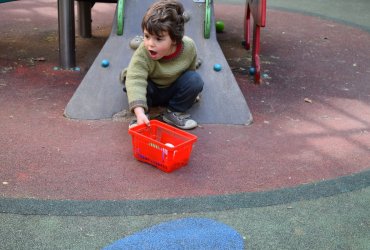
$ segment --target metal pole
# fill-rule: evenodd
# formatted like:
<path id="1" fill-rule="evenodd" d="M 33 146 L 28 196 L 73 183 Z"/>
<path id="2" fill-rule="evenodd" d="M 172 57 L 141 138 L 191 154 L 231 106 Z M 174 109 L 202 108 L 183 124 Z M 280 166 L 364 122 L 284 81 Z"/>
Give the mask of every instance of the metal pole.
<path id="1" fill-rule="evenodd" d="M 91 21 L 92 23 L 91 14 L 91 9 L 93 5 L 93 3 L 84 1 L 78 1 L 78 9 L 79 29 L 79 33 L 81 37 L 86 38 L 91 38 L 92 36 Z"/>
<path id="2" fill-rule="evenodd" d="M 75 32 L 74 9 L 74 0 L 58 0 L 58 19 L 59 41 L 59 59 L 60 67 L 66 69 L 70 69 L 76 67 L 75 40 Z"/>

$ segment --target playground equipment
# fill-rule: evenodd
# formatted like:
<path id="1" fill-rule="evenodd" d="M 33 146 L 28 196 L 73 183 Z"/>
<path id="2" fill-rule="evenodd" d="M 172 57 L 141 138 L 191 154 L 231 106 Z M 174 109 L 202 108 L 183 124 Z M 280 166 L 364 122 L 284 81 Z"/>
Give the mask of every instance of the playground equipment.
<path id="1" fill-rule="evenodd" d="M 261 82 L 261 70 L 259 53 L 260 51 L 260 35 L 261 27 L 265 27 L 266 21 L 266 0 L 246 0 L 244 23 L 245 48 L 249 50 L 251 46 L 251 15 L 253 19 L 253 38 L 251 71 L 253 73 L 256 84 Z M 74 0 L 58 0 L 59 39 L 59 48 L 60 68 L 75 68 L 75 62 L 74 15 Z M 79 24 L 80 37 L 91 37 L 91 9 L 95 2 L 102 2 L 117 3 L 117 35 L 123 35 L 125 4 L 125 0 L 99 0 L 95 1 L 89 0 L 77 0 L 78 4 Z M 204 34 L 204 38 L 209 38 L 211 30 L 211 18 L 212 0 L 193 0 L 194 2 L 201 3 L 205 3 Z M 0 0 L 1 3 L 15 0 Z"/>
<path id="2" fill-rule="evenodd" d="M 119 75 L 122 69 L 127 67 L 134 51 L 130 46 L 132 39 L 142 34 L 141 27 L 141 19 L 147 9 L 154 1 L 150 0 L 127 0 L 118 2 L 110 36 L 69 102 L 65 109 L 65 116 L 74 119 L 103 119 L 110 118 L 117 113 L 128 108 L 127 96 L 122 91 L 123 87 L 119 80 Z M 185 24 L 185 34 L 193 39 L 197 45 L 198 57 L 202 60 L 202 64 L 198 71 L 205 83 L 200 102 L 196 103 L 189 111 L 194 119 L 201 124 L 248 124 L 252 123 L 252 117 L 244 97 L 224 56 L 216 38 L 215 23 L 213 12 L 213 5 L 211 1 L 201 1 L 190 0 L 182 2 L 190 20 Z M 101 63 L 103 59 L 109 60 L 109 67 L 102 67 Z M 218 72 L 213 69 L 214 64 L 219 64 L 223 70 Z"/>
<path id="3" fill-rule="evenodd" d="M 118 0 L 117 5 L 117 35 L 121 35 L 123 34 L 124 20 L 124 14 L 125 0 Z"/>
<path id="4" fill-rule="evenodd" d="M 266 21 L 266 0 L 247 0 L 245 12 L 244 27 L 245 47 L 248 51 L 250 48 L 250 44 L 251 22 L 250 18 L 252 14 L 253 20 L 253 38 L 252 55 L 252 59 L 251 68 L 250 72 L 253 72 L 254 78 L 256 83 L 260 83 L 261 81 L 260 75 L 261 71 L 259 52 L 260 52 L 260 33 L 261 27 L 265 27 Z"/>

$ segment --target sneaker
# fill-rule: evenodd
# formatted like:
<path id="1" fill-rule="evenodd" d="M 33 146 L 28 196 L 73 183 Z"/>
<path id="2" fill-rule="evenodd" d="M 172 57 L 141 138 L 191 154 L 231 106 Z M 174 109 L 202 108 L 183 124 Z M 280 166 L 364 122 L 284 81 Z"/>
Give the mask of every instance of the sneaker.
<path id="1" fill-rule="evenodd" d="M 129 129 L 133 128 L 133 127 L 137 126 L 137 120 L 136 119 L 132 119 L 129 124 Z"/>
<path id="2" fill-rule="evenodd" d="M 175 112 L 167 111 L 163 116 L 163 121 L 164 121 L 169 124 L 173 125 L 177 127 L 185 130 L 192 129 L 198 126 L 196 121 L 192 120 L 189 114 L 179 112 Z"/>

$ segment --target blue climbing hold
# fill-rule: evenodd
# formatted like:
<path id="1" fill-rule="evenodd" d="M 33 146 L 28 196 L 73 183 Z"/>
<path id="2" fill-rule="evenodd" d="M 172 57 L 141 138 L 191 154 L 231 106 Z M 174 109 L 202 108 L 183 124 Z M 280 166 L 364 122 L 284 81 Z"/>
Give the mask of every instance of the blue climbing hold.
<path id="1" fill-rule="evenodd" d="M 217 72 L 221 71 L 222 67 L 220 64 L 214 64 L 214 65 L 213 69 Z"/>
<path id="2" fill-rule="evenodd" d="M 249 73 L 250 75 L 254 75 L 255 73 L 255 68 L 254 67 L 250 67 L 249 69 Z"/>
<path id="3" fill-rule="evenodd" d="M 101 63 L 101 66 L 105 68 L 109 66 L 110 62 L 109 64 L 109 60 L 105 59 L 103 59 Z"/>

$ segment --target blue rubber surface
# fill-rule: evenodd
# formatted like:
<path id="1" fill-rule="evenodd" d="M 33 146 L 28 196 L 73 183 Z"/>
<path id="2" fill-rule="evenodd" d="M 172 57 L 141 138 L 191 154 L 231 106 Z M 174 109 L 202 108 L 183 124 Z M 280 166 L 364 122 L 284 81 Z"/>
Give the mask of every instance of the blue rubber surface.
<path id="1" fill-rule="evenodd" d="M 232 228 L 214 220 L 202 218 L 184 218 L 159 224 L 141 231 L 137 233 L 119 240 L 108 246 L 104 250 L 132 249 L 139 250 L 145 250 L 149 249 L 154 250 L 172 249 L 207 250 L 207 249 L 214 250 L 218 249 L 223 250 L 228 249 L 233 250 L 244 249 L 244 244 L 242 236 Z"/>

